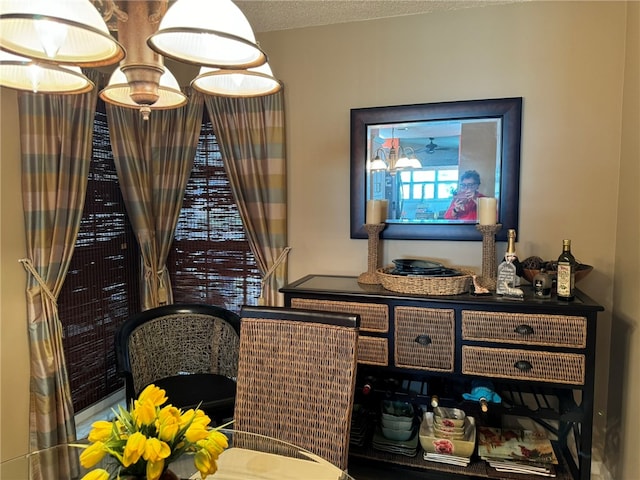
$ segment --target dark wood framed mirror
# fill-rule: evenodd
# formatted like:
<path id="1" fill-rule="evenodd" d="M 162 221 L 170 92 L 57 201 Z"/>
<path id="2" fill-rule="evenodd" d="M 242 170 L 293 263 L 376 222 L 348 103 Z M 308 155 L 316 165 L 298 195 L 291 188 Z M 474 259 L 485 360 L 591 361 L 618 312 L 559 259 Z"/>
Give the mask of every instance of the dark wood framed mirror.
<path id="1" fill-rule="evenodd" d="M 477 197 L 496 197 L 498 222 L 503 226 L 495 237 L 506 242 L 506 231 L 511 228 L 518 229 L 520 152 L 521 142 L 522 97 L 509 98 L 462 101 L 351 109 L 351 238 L 368 238 L 365 228 L 367 200 L 385 200 L 387 206 L 386 227 L 379 236 L 390 239 L 464 240 L 481 240 L 482 236 L 477 229 Z"/>

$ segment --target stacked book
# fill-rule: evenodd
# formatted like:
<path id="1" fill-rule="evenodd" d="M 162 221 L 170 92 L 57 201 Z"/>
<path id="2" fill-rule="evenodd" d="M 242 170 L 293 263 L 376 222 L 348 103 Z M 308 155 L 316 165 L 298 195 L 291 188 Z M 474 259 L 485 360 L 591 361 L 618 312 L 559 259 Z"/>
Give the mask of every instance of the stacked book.
<path id="1" fill-rule="evenodd" d="M 555 477 L 558 461 L 551 442 L 544 431 L 535 431 L 512 429 L 502 429 L 486 427 L 477 427 L 478 455 L 498 472 L 516 473 L 526 475 L 535 475 L 551 477 Z"/>

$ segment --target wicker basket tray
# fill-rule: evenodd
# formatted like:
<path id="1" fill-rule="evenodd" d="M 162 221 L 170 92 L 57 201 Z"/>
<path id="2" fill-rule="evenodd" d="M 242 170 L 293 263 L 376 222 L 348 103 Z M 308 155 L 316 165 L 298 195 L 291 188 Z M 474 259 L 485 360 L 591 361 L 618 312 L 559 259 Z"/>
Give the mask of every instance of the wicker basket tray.
<path id="1" fill-rule="evenodd" d="M 377 270 L 377 274 L 383 287 L 388 290 L 401 293 L 424 295 L 455 295 L 468 292 L 470 282 L 472 277 L 471 273 L 463 271 L 463 275 L 450 277 L 402 276 L 388 273 L 396 267 L 388 266 Z"/>

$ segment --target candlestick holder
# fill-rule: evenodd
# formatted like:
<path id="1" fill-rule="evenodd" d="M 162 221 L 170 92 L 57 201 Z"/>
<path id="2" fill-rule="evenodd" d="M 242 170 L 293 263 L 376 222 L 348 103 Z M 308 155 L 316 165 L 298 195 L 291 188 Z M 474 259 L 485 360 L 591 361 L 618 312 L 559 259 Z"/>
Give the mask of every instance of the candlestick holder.
<path id="1" fill-rule="evenodd" d="M 495 241 L 495 236 L 502 226 L 501 224 L 487 225 L 483 225 L 477 224 L 476 227 L 482 234 L 483 239 L 482 248 L 482 275 L 479 280 L 481 285 L 490 290 L 496 290 L 497 278 L 497 265 Z"/>
<path id="2" fill-rule="evenodd" d="M 368 235 L 368 271 L 360 274 L 358 278 L 358 283 L 369 284 L 380 284 L 376 271 L 378 268 L 379 246 L 380 248 L 379 236 L 380 232 L 386 227 L 386 223 L 380 223 L 376 224 L 365 224 L 364 227 Z"/>

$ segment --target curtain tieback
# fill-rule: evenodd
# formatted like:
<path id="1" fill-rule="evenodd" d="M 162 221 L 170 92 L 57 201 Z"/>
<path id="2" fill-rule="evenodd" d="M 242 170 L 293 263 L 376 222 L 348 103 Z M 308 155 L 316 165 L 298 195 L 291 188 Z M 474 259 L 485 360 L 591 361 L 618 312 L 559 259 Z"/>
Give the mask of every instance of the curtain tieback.
<path id="1" fill-rule="evenodd" d="M 155 275 L 157 276 L 159 281 L 163 282 L 164 275 L 168 272 L 166 265 L 161 268 L 160 270 L 155 270 L 145 265 L 143 265 L 144 271 L 145 271 L 144 275 L 146 279 L 148 279 Z"/>
<path id="2" fill-rule="evenodd" d="M 168 275 L 168 270 L 165 264 L 161 270 L 157 272 L 158 280 L 158 299 L 159 305 L 166 305 L 168 300 L 167 287 L 165 283 L 165 279 Z"/>
<path id="3" fill-rule="evenodd" d="M 154 276 L 157 278 L 157 300 L 159 305 L 163 305 L 167 303 L 168 296 L 167 291 L 167 287 L 165 283 L 165 279 L 169 272 L 165 264 L 160 270 L 155 270 L 151 268 L 144 264 L 144 276 L 146 281 L 150 281 Z M 151 295 L 155 296 L 155 292 Z"/>
<path id="4" fill-rule="evenodd" d="M 36 270 L 31 260 L 27 258 L 23 258 L 18 260 L 23 266 L 35 279 L 40 286 L 42 290 L 49 298 L 53 304 L 57 309 L 57 300 L 53 293 L 46 284 L 44 280 Z"/>
<path id="5" fill-rule="evenodd" d="M 261 280 L 261 294 L 258 300 L 258 305 L 264 305 L 265 301 L 264 296 L 264 292 L 266 285 L 266 283 L 273 274 L 280 264 L 284 261 L 292 247 L 285 247 L 279 256 L 271 267 L 267 271 Z"/>

